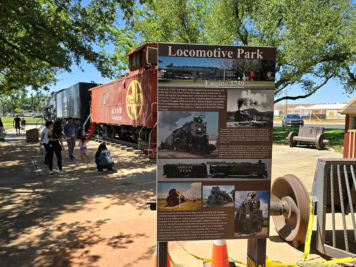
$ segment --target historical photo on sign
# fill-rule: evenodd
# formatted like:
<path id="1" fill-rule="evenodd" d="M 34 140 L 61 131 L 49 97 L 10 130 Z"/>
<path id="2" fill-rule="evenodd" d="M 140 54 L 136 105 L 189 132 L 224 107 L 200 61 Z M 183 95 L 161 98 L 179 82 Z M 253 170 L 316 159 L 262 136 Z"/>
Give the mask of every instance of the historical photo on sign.
<path id="1" fill-rule="evenodd" d="M 218 141 L 218 112 L 180 112 L 159 112 L 158 141 L 158 154 L 159 158 L 215 158 L 218 154 L 217 139 Z"/>
<path id="2" fill-rule="evenodd" d="M 159 67 L 158 78 L 159 86 L 172 87 L 234 87 L 249 88 L 274 86 L 274 81 L 275 65 L 274 61 L 255 59 L 239 59 L 217 58 L 170 57 L 159 56 Z"/>
<path id="3" fill-rule="evenodd" d="M 203 188 L 203 203 L 202 207 L 206 208 L 213 207 L 234 207 L 234 202 L 235 186 L 233 185 L 204 185 Z"/>
<path id="4" fill-rule="evenodd" d="M 186 179 L 216 178 L 227 179 L 268 179 L 270 176 L 270 160 L 246 160 L 224 159 L 161 159 L 158 164 L 158 180 L 164 180 L 172 178 L 179 179 L 181 178 Z"/>
<path id="5" fill-rule="evenodd" d="M 201 209 L 201 183 L 195 182 L 191 183 L 158 183 L 158 211 L 196 211 Z"/>
<path id="6" fill-rule="evenodd" d="M 259 128 L 273 128 L 273 116 L 274 94 L 273 90 L 248 90 L 232 89 L 228 89 L 227 106 L 227 127 L 236 127 Z"/>
<path id="7" fill-rule="evenodd" d="M 268 235 L 269 220 L 268 217 L 268 211 L 269 191 L 235 191 L 235 237 L 252 237 L 250 236 L 264 237 Z"/>

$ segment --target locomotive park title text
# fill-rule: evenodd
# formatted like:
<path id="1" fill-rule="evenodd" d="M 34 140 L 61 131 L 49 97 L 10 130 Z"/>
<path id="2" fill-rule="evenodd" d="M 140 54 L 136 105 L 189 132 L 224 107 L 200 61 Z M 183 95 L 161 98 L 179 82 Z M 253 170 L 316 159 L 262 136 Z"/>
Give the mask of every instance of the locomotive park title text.
<path id="1" fill-rule="evenodd" d="M 178 49 L 173 46 L 168 46 L 168 56 L 175 57 L 187 57 L 210 58 L 228 58 L 233 59 L 231 58 L 246 59 L 263 59 L 263 53 L 260 49 L 256 49 L 256 51 L 247 51 L 243 48 L 238 48 L 234 50 L 222 50 L 220 47 L 212 49 Z"/>

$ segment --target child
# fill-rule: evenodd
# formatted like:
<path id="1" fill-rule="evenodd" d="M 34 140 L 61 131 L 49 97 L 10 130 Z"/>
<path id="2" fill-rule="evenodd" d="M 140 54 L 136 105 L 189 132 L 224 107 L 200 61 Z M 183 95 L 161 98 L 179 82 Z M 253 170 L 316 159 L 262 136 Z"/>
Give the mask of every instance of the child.
<path id="1" fill-rule="evenodd" d="M 100 144 L 98 148 L 98 150 L 95 155 L 95 160 L 97 167 L 97 172 L 102 172 L 104 168 L 105 168 L 109 169 L 107 170 L 113 172 L 113 170 L 112 168 L 114 164 L 113 160 L 110 154 L 110 152 L 107 148 L 105 144 Z"/>
<path id="2" fill-rule="evenodd" d="M 80 148 L 80 153 L 82 162 L 85 158 L 88 162 L 89 161 L 89 157 L 90 156 L 86 155 L 87 147 L 86 145 L 87 141 L 85 137 L 84 135 L 81 139 Z"/>

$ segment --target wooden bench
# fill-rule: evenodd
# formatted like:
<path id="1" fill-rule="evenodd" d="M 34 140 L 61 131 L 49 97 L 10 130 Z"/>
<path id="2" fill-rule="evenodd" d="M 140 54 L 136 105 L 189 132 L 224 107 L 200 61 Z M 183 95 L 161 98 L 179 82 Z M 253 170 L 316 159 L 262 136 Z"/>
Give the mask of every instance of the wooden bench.
<path id="1" fill-rule="evenodd" d="M 300 125 L 298 134 L 295 132 L 290 132 L 287 138 L 289 146 L 294 148 L 297 144 L 304 143 L 310 143 L 315 144 L 316 148 L 319 150 L 324 149 L 325 147 L 329 142 L 326 138 L 325 134 L 323 132 L 324 128 L 322 127 L 315 127 L 301 126 Z"/>

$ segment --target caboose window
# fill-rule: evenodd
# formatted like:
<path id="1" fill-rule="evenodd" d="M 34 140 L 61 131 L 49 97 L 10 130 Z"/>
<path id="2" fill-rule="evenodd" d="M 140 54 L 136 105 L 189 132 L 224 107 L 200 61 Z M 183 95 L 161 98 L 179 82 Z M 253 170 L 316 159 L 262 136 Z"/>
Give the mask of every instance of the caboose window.
<path id="1" fill-rule="evenodd" d="M 134 54 L 131 56 L 131 67 L 135 67 L 139 65 L 140 65 L 140 52 L 138 52 Z"/>
<path id="2" fill-rule="evenodd" d="M 106 94 L 103 94 L 103 105 L 106 105 Z"/>
<path id="3" fill-rule="evenodd" d="M 356 129 L 356 116 L 355 115 L 351 115 L 350 118 L 350 125 L 349 129 Z"/>

